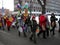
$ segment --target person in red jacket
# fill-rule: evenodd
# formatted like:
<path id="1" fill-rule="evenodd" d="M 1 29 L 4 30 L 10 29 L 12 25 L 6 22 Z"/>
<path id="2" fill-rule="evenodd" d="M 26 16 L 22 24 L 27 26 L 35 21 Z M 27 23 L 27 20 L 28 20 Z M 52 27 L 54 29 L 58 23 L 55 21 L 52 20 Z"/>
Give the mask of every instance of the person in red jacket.
<path id="1" fill-rule="evenodd" d="M 47 19 L 45 15 L 43 14 L 42 13 L 39 17 L 39 24 L 40 32 L 38 34 L 38 38 L 40 34 L 43 33 L 43 38 L 45 39 L 46 38 L 45 34 L 46 30 L 46 19 Z"/>
<path id="2" fill-rule="evenodd" d="M 8 31 L 10 31 L 11 22 L 10 22 L 8 18 L 6 18 L 6 22 Z"/>
<path id="3" fill-rule="evenodd" d="M 37 43 L 36 38 L 36 33 L 37 27 L 37 23 L 35 19 L 35 16 L 33 16 L 31 22 L 31 35 L 29 39 L 32 41 L 33 39 L 34 43 Z"/>

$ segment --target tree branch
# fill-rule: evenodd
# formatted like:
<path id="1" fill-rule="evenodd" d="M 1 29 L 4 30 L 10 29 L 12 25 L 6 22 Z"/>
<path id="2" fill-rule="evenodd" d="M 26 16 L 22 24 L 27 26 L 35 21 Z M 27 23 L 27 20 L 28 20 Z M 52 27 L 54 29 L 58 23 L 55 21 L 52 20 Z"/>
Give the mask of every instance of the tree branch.
<path id="1" fill-rule="evenodd" d="M 46 5 L 46 0 L 43 0 L 44 5 Z"/>
<path id="2" fill-rule="evenodd" d="M 42 2 L 39 0 L 37 0 L 40 5 L 42 6 Z"/>

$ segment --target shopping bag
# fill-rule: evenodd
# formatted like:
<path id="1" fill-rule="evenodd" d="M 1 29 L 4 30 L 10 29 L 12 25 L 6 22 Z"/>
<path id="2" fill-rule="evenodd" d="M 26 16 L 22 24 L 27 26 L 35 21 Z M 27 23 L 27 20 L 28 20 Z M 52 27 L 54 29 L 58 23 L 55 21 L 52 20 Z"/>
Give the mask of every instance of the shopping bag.
<path id="1" fill-rule="evenodd" d="M 18 31 L 20 32 L 24 32 L 23 31 L 22 27 L 19 27 Z"/>
<path id="2" fill-rule="evenodd" d="M 12 25 L 12 26 L 16 26 L 15 25 L 16 22 L 13 22 Z"/>
<path id="3" fill-rule="evenodd" d="M 36 33 L 39 33 L 39 29 L 38 30 L 37 28 Z"/>

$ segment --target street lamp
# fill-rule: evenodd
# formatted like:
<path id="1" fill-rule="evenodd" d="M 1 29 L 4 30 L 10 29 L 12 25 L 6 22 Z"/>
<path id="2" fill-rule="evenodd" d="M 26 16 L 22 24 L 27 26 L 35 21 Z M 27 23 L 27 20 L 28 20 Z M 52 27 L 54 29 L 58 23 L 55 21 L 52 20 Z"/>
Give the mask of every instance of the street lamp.
<path id="1" fill-rule="evenodd" d="M 2 15 L 4 15 L 4 9 L 3 4 L 3 0 L 2 1 Z"/>

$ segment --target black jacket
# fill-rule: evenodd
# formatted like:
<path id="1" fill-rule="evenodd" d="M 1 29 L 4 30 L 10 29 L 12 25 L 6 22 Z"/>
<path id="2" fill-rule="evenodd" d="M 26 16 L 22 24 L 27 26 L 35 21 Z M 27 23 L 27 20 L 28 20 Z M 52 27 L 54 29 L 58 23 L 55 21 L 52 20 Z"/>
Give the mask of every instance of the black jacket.
<path id="1" fill-rule="evenodd" d="M 50 21 L 53 22 L 53 21 L 56 22 L 57 18 L 55 16 L 51 16 Z"/>
<path id="2" fill-rule="evenodd" d="M 37 28 L 37 24 L 36 20 L 32 20 L 31 22 L 32 26 L 32 32 L 35 32 Z"/>
<path id="3" fill-rule="evenodd" d="M 27 26 L 31 26 L 31 22 L 30 18 L 27 18 L 25 22 L 26 25 L 27 23 Z"/>
<path id="4" fill-rule="evenodd" d="M 55 24 L 54 28 L 55 27 L 56 27 L 56 21 L 58 20 L 55 16 L 51 16 L 50 21 L 51 21 L 51 25 L 52 27 L 52 22 L 54 22 Z"/>

